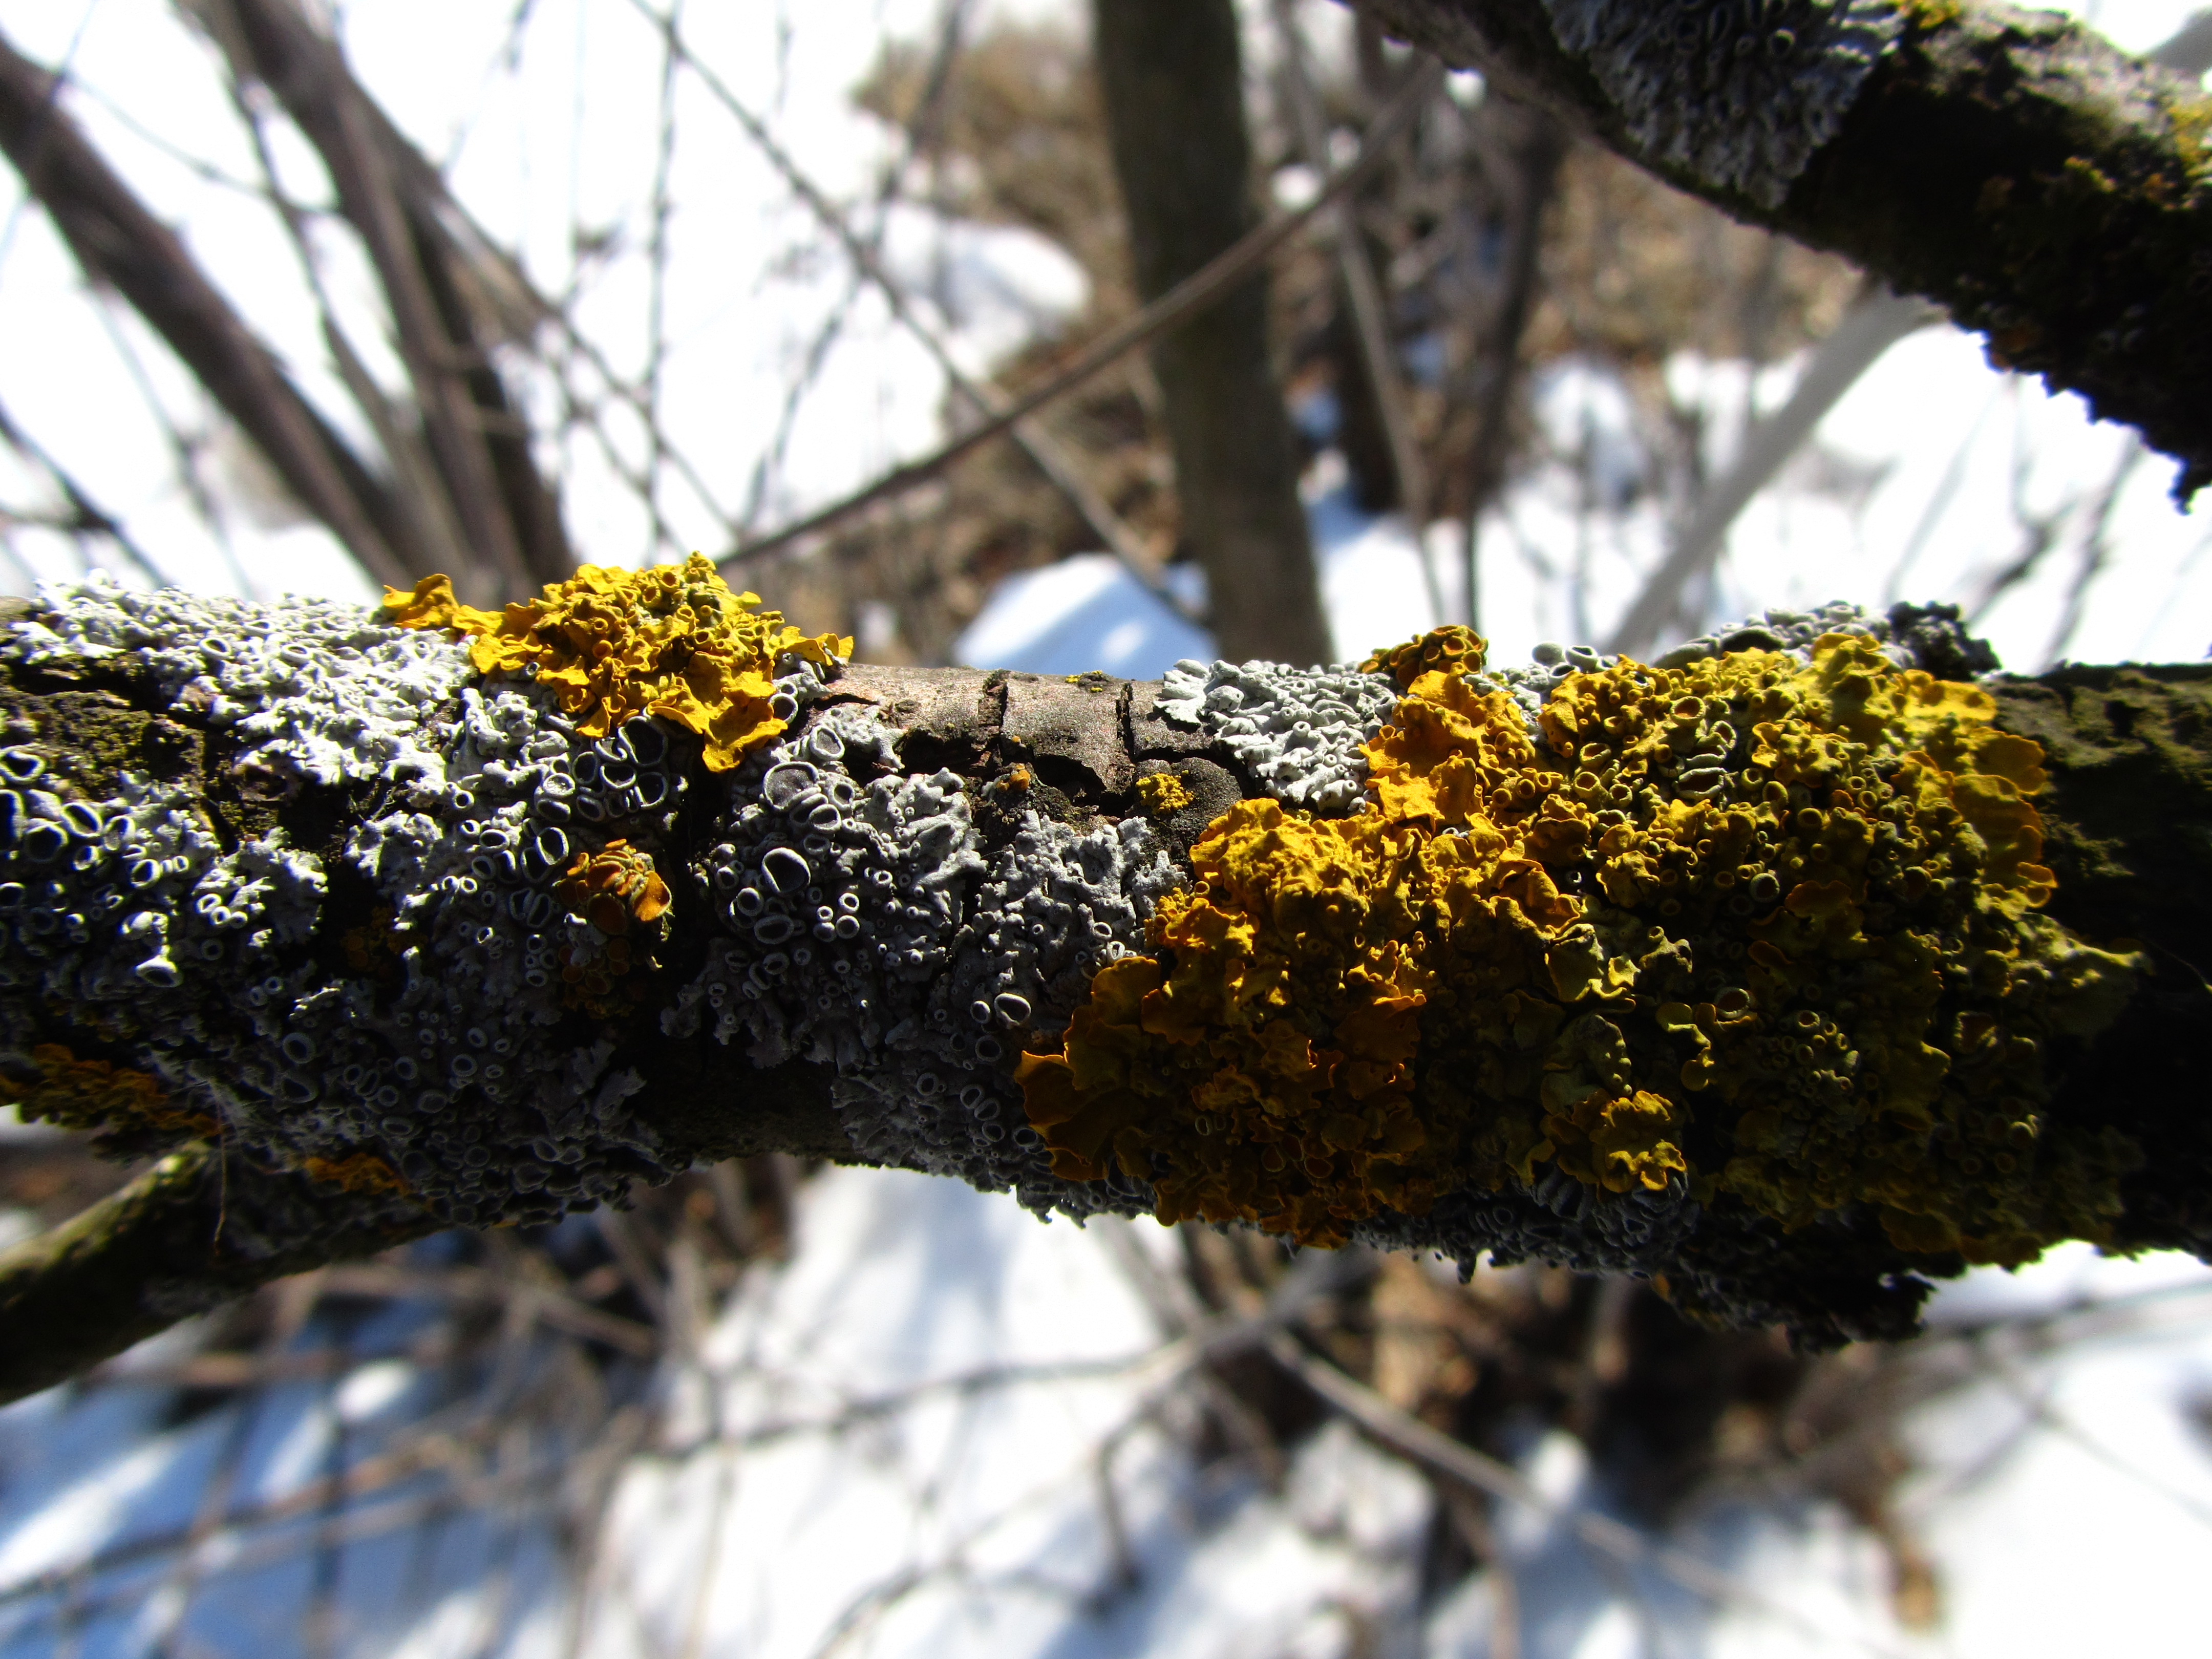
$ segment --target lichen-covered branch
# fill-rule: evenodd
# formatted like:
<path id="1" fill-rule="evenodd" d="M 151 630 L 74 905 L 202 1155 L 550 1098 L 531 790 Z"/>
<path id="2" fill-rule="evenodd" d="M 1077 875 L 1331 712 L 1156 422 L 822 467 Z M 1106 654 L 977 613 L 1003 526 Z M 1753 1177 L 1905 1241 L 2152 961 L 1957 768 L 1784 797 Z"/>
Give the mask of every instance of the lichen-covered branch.
<path id="1" fill-rule="evenodd" d="M 1944 611 L 1830 610 L 1690 643 L 1651 665 L 1550 647 L 1514 669 L 1455 628 L 1335 670 L 1186 663 L 1158 684 L 851 665 L 848 641 L 805 637 L 694 562 L 647 573 L 591 568 L 501 614 L 469 609 L 436 577 L 371 611 L 62 586 L 0 617 L 0 1073 L 21 1109 L 170 1161 L 106 1207 L 0 1261 L 1 1395 L 113 1351 L 194 1301 L 441 1223 L 538 1223 L 709 1158 L 776 1150 L 957 1175 L 1039 1210 L 1248 1224 L 1305 1244 L 1362 1242 L 1645 1273 L 1699 1317 L 1788 1323 L 1808 1342 L 1909 1332 L 1929 1276 L 2030 1258 L 2056 1239 L 2212 1249 L 2212 1154 L 2190 1047 L 2212 1010 L 2202 975 L 2211 678 L 2197 669 L 2081 671 L 2007 683 Z"/>
<path id="2" fill-rule="evenodd" d="M 2212 102 L 2185 78 L 2128 58 L 2073 18 L 1970 0 L 1791 0 L 1755 8 L 1716 0 L 1350 0 L 1360 11 L 1453 64 L 1480 66 L 1515 91 L 1559 108 L 1615 149 L 1737 216 L 1856 259 L 1900 291 L 1929 295 L 1987 337 L 1992 359 L 2081 393 L 2099 416 L 2127 422 L 2181 464 L 2179 494 L 2212 481 L 2212 408 L 2201 395 L 2212 354 L 2200 317 L 2212 280 Z"/>

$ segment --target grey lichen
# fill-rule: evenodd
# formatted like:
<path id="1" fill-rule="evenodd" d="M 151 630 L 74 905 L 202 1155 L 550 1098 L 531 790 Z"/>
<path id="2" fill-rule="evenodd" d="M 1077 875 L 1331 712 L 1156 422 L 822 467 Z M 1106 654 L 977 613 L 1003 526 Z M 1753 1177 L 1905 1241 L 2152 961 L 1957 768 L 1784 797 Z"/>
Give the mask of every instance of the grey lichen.
<path id="1" fill-rule="evenodd" d="M 1152 902 L 1182 879 L 1139 818 L 1082 830 L 1027 811 L 1008 844 L 987 859 L 961 776 L 898 771 L 898 732 L 865 711 L 832 707 L 802 732 L 762 751 L 732 778 L 727 819 L 693 872 L 719 933 L 705 966 L 661 1017 L 668 1035 L 690 1035 L 712 1017 L 712 1036 L 765 1066 L 798 1057 L 835 1067 L 832 1097 L 854 1149 L 872 1159 L 960 1176 L 989 1189 L 1015 1188 L 1031 1206 L 1091 1213 L 1115 1196 L 1053 1178 L 1040 1139 L 1026 1123 L 1011 1072 L 1028 1036 L 1060 1027 L 1088 992 L 1091 972 L 1139 945 Z"/>
<path id="2" fill-rule="evenodd" d="M 1903 19 L 1892 0 L 1545 0 L 1556 35 L 1565 49 L 1584 58 L 1637 143 L 1654 162 L 1685 169 L 1708 185 L 1741 193 L 1769 209 L 1779 204 L 1814 152 L 1833 137 L 1872 70 L 1899 35 Z"/>
<path id="3" fill-rule="evenodd" d="M 1872 613 L 1850 602 L 1837 600 L 1805 611 L 1771 607 L 1757 617 L 1714 629 L 1657 657 L 1656 666 L 1673 668 L 1739 649 L 1782 650 L 1809 663 L 1814 644 L 1826 634 L 1838 633 L 1873 640 L 1882 646 L 1886 656 L 1900 668 L 1923 670 L 1941 679 L 1967 680 L 1996 671 L 2000 664 L 1989 643 L 1968 633 L 1956 604 L 1893 605 L 1886 614 Z"/>
<path id="4" fill-rule="evenodd" d="M 1264 661 L 1236 664 L 1183 659 L 1167 671 L 1155 709 L 1169 720 L 1200 728 L 1229 750 L 1254 783 L 1273 799 L 1327 816 L 1341 816 L 1357 809 L 1364 799 L 1365 763 L 1359 749 L 1387 720 L 1400 695 L 1392 678 L 1346 666 L 1309 671 Z"/>
<path id="5" fill-rule="evenodd" d="M 27 668 L 122 667 L 170 714 L 226 734 L 232 772 L 286 799 L 310 788 L 347 788 L 370 804 L 340 846 L 319 854 L 294 846 L 280 826 L 223 850 L 199 802 L 182 787 L 124 772 L 105 799 L 40 789 L 45 757 L 21 744 L 0 760 L 16 790 L 0 797 L 0 1064 L 35 1084 L 48 1003 L 78 1008 L 112 1053 L 160 1085 L 170 1122 L 205 1124 L 233 1154 L 396 1191 L 453 1221 L 535 1220 L 608 1197 L 669 1165 L 620 1103 L 640 1079 L 614 1067 L 606 1018 L 650 951 L 651 919 L 604 902 L 595 870 L 643 883 L 686 786 L 678 736 L 641 719 L 594 743 L 580 738 L 546 693 L 526 683 L 478 684 L 464 642 L 381 624 L 359 608 L 291 599 L 268 605 L 92 583 L 42 589 L 37 618 L 12 625 L 0 655 Z M 368 913 L 349 929 L 327 918 L 332 878 L 342 871 Z"/>

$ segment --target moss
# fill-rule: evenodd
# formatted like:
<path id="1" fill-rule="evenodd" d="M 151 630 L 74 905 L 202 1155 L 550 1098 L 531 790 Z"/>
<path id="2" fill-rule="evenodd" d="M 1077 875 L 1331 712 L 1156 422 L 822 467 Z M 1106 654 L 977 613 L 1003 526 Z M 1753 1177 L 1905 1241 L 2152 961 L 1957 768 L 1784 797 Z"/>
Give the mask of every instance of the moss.
<path id="1" fill-rule="evenodd" d="M 684 565 L 634 571 L 593 565 L 498 614 L 459 604 L 445 575 L 424 577 L 410 593 L 388 588 L 385 607 L 402 627 L 443 628 L 474 638 L 471 658 L 480 674 L 526 673 L 552 690 L 584 737 L 600 738 L 641 714 L 662 716 L 702 738 L 708 769 L 730 770 L 745 751 L 783 732 L 787 722 L 771 708 L 778 659 L 787 653 L 821 666 L 850 656 L 853 641 L 830 635 L 806 637 L 775 611 L 757 611 L 757 594 L 732 594 L 711 562 L 695 552 Z"/>
<path id="2" fill-rule="evenodd" d="M 2013 1263 L 2061 1237 L 2110 1238 L 2120 1180 L 2141 1154 L 2124 1137 L 2052 1116 L 2044 1047 L 2107 1027 L 2133 991 L 2139 958 L 2089 946 L 2039 913 L 2055 889 L 2032 798 L 2045 784 L 2040 745 L 1994 727 L 1995 702 L 1979 688 L 1896 669 L 1870 640 L 1827 635 L 1806 665 L 1782 653 L 1742 651 L 1665 671 L 1628 661 L 1559 684 L 1531 733 L 1508 696 L 1476 689 L 1481 641 L 1455 629 L 1378 656 L 1407 688 L 1392 721 L 1368 745 L 1370 811 L 1356 818 L 1314 822 L 1262 799 L 1233 805 L 1192 848 L 1193 885 L 1163 902 L 1147 932 L 1152 951 L 1102 971 L 1056 1053 L 1026 1054 L 1020 1071 L 1030 1111 L 1065 1178 L 1150 1180 L 1164 1219 L 1246 1220 L 1307 1243 L 1334 1243 L 1383 1206 L 1417 1215 L 1453 1189 L 1535 1186 L 1552 1167 L 1608 1200 L 1674 1188 L 1796 1229 L 1845 1206 L 1871 1206 L 1900 1249 Z"/>

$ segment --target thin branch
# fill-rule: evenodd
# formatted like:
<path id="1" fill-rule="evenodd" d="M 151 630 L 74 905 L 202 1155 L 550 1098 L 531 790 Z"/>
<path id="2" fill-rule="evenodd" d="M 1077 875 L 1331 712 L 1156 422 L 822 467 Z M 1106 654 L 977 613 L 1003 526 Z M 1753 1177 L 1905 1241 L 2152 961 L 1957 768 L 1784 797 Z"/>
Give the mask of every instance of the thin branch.
<path id="1" fill-rule="evenodd" d="M 413 580 L 389 532 L 394 507 L 381 486 L 290 382 L 273 356 L 198 266 L 177 236 L 142 204 L 52 100 L 57 79 L 21 55 L 0 36 L 0 140 L 32 194 L 42 203 L 89 277 L 120 290 L 253 441 L 300 501 L 325 524 L 374 578 L 403 585 Z"/>
<path id="2" fill-rule="evenodd" d="M 1943 318 L 1940 310 L 1923 301 L 1876 289 L 1854 306 L 1811 356 L 1784 405 L 1747 432 L 1734 464 L 1705 488 L 1674 545 L 1628 608 L 1605 649 L 1627 653 L 1644 649 L 1677 621 L 1683 596 L 1717 562 L 1735 518 L 1808 439 L 1818 424 L 1892 344 Z"/>
<path id="3" fill-rule="evenodd" d="M 3 404 L 0 404 L 0 440 L 43 470 L 69 506 L 70 516 L 59 527 L 76 536 L 97 535 L 108 538 L 156 585 L 167 580 L 160 567 L 115 517 L 105 510 L 61 464 L 18 426 Z"/>
<path id="4" fill-rule="evenodd" d="M 410 541 L 423 550 L 426 562 L 441 572 L 467 571 L 471 563 L 447 487 L 424 449 L 412 423 L 377 384 L 346 332 L 329 291 L 308 227 L 310 212 L 285 191 L 270 142 L 265 110 L 234 76 L 228 88 L 234 111 L 246 127 L 264 178 L 265 196 L 284 228 L 319 312 L 325 343 L 342 382 L 374 432 L 395 476 L 394 503 L 408 525 Z"/>
<path id="5" fill-rule="evenodd" d="M 1295 211 L 1273 216 L 1154 301 L 1091 343 L 1071 362 L 1036 387 L 1017 396 L 999 413 L 922 459 L 897 466 L 859 490 L 778 531 L 740 546 L 717 562 L 726 570 L 749 565 L 938 475 L 951 465 L 1115 363 L 1132 350 L 1224 296 L 1382 163 L 1391 146 L 1425 106 L 1443 73 L 1440 66 L 1431 63 L 1407 85 L 1370 131 L 1356 159 L 1329 179 L 1314 200 Z"/>
<path id="6" fill-rule="evenodd" d="M 925 349 L 959 398 L 987 418 L 1006 412 L 1004 397 L 972 378 L 958 363 L 941 333 L 916 313 L 908 295 L 884 265 L 877 248 L 855 234 L 843 215 L 775 138 L 761 118 L 734 96 L 723 81 L 682 45 L 674 10 L 663 16 L 646 0 L 631 0 L 636 9 L 659 26 L 670 52 L 681 57 L 844 251 L 848 259 L 883 295 L 895 319 Z M 1009 422 L 1015 440 L 1131 575 L 1170 608 L 1190 621 L 1200 620 L 1165 583 L 1156 556 L 1092 484 L 1074 457 L 1036 421 L 1018 414 Z"/>
<path id="7" fill-rule="evenodd" d="M 1502 301 L 1475 342 L 1472 369 L 1475 383 L 1475 425 L 1468 452 L 1469 489 L 1462 556 L 1468 625 L 1480 627 L 1480 530 L 1482 514 L 1504 486 L 1511 430 L 1510 414 L 1527 332 L 1541 286 L 1542 224 L 1568 146 L 1567 133 L 1549 110 L 1525 104 L 1516 110 L 1521 131 L 1515 145 L 1515 189 L 1509 221 L 1510 254 Z"/>
<path id="8" fill-rule="evenodd" d="M 646 506 L 652 532 L 653 557 L 662 551 L 682 552 L 663 514 L 659 487 L 666 440 L 661 420 L 662 379 L 667 356 L 666 301 L 670 222 L 673 206 L 670 190 L 677 136 L 675 112 L 679 58 L 675 27 L 682 0 L 671 0 L 669 27 L 663 41 L 653 175 L 648 198 L 647 359 L 641 389 L 647 409 Z"/>
<path id="9" fill-rule="evenodd" d="M 1380 413 L 1401 509 L 1413 536 L 1431 616 L 1441 624 L 1447 614 L 1440 583 L 1424 541 L 1430 513 L 1428 470 L 1420 451 L 1392 333 L 1387 301 L 1349 198 L 1337 202 L 1330 210 L 1340 274 L 1351 308 L 1358 355 Z M 1318 172 L 1328 164 L 1328 139 L 1323 114 L 1306 58 L 1306 46 L 1296 14 L 1297 0 L 1273 0 L 1271 9 L 1282 53 L 1284 85 L 1301 149 L 1308 165 Z"/>
<path id="10" fill-rule="evenodd" d="M 1634 1528 L 1585 1509 L 1571 1510 L 1553 1501 L 1515 1468 L 1441 1432 L 1404 1411 L 1282 1332 L 1269 1336 L 1264 1344 L 1269 1355 L 1335 1409 L 1387 1448 L 1440 1474 L 1565 1525 L 1584 1544 L 1626 1566 L 1650 1568 L 1713 1604 L 1757 1611 L 1820 1642 L 1833 1638 L 1837 1633 L 1774 1601 L 1740 1579 L 1669 1545 L 1656 1542 Z M 1896 1659 L 1899 1650 L 1863 1637 L 1853 1637 L 1851 1644 Z"/>
<path id="11" fill-rule="evenodd" d="M 2081 542 L 2081 560 L 2061 616 L 2045 654 L 2044 668 L 2057 665 L 2084 619 L 2088 591 L 2109 565 L 2112 550 L 2111 521 L 2123 489 L 2148 453 L 2139 439 L 2130 433 L 2124 445 L 2123 453 L 2094 507 Z"/>
<path id="12" fill-rule="evenodd" d="M 257 68 L 322 158 L 339 193 L 341 210 L 358 234 L 374 268 L 423 420 L 429 448 L 447 489 L 476 570 L 489 579 L 474 583 L 486 597 L 522 595 L 536 586 L 496 479 L 483 419 L 468 380 L 470 349 L 448 334 L 430 287 L 388 159 L 366 112 L 367 95 L 342 65 L 336 46 L 314 33 L 289 0 L 228 0 L 228 17 Z"/>

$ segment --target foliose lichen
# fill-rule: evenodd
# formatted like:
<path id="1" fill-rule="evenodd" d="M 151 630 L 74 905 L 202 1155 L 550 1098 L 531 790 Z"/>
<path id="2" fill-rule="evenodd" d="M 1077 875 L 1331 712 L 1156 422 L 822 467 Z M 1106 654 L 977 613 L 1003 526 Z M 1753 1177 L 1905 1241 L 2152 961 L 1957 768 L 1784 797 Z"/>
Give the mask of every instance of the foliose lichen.
<path id="1" fill-rule="evenodd" d="M 1992 672 L 2000 665 L 1988 643 L 1968 634 L 1956 604 L 1895 604 L 1886 615 L 1873 615 L 1850 603 L 1837 601 L 1806 611 L 1771 607 L 1759 617 L 1717 629 L 1666 652 L 1654 659 L 1659 667 L 1674 668 L 1735 650 L 1759 649 L 1785 652 L 1808 663 L 1814 643 L 1831 632 L 1871 640 L 1884 646 L 1884 654 L 1900 669 L 1919 668 L 1940 679 L 1966 680 Z"/>
<path id="2" fill-rule="evenodd" d="M 0 762 L 0 1063 L 27 1102 L 99 1100 L 112 1134 L 135 1146 L 210 1133 L 232 1153 L 361 1190 L 394 1192 L 457 1221 L 535 1220 L 621 1194 L 635 1177 L 672 1172 L 651 1134 L 620 1108 L 641 1079 L 614 1061 L 613 1024 L 646 994 L 676 899 L 660 863 L 696 768 L 727 769 L 817 699 L 847 642 L 803 637 L 695 562 L 669 573 L 589 570 L 499 617 L 453 605 L 441 578 L 393 597 L 395 620 L 312 600 L 261 605 L 92 583 L 43 589 L 35 618 L 11 625 L 0 653 L 30 670 L 119 672 L 167 715 L 221 737 L 228 777 L 270 802 L 265 820 L 314 790 L 343 791 L 356 813 L 350 830 L 311 850 L 276 821 L 228 845 L 191 789 L 125 770 L 105 798 L 50 787 L 41 745 L 16 745 Z M 60 1062 L 41 1036 L 56 1006 L 101 1036 L 110 1054 Z M 150 1079 L 159 1096 L 86 1090 L 100 1066 Z"/>
<path id="3" fill-rule="evenodd" d="M 1897 663 L 1871 630 L 1825 632 L 1803 653 L 1748 648 L 1658 668 L 1626 660 L 1558 678 L 1530 726 L 1511 689 L 1483 674 L 1480 641 L 1439 635 L 1374 659 L 1407 681 L 1391 722 L 1364 744 L 1370 810 L 1352 819 L 1316 820 L 1264 799 L 1233 806 L 1192 850 L 1193 885 L 1158 905 L 1143 954 L 1105 967 L 1060 1042 L 1034 1045 L 1021 1062 L 1028 1110 L 1069 1180 L 1113 1172 L 1152 1184 L 1163 1217 L 1249 1222 L 1309 1243 L 1412 1236 L 1465 1254 L 1527 1243 L 1529 1218 L 1572 1214 L 1586 1246 L 1612 1239 L 1628 1265 L 1674 1265 L 1692 1304 L 1728 1301 L 1722 1268 L 1692 1284 L 1681 1242 L 1710 1211 L 1716 1237 L 1749 1221 L 1792 1235 L 1842 1211 L 1875 1217 L 1891 1248 L 1909 1256 L 2019 1262 L 2058 1237 L 2105 1237 L 2134 1148 L 2114 1133 L 2051 1118 L 2044 1045 L 2101 1028 L 2128 997 L 2138 962 L 2082 943 L 2038 913 L 2053 884 L 2040 863 L 2038 745 L 1994 729 L 1986 693 Z"/>
<path id="4" fill-rule="evenodd" d="M 1654 161 L 1685 169 L 1707 184 L 1740 192 L 1765 207 L 1778 206 L 1814 151 L 1833 137 L 1875 64 L 1896 41 L 1905 23 L 1893 0 L 1545 0 L 1556 37 L 1565 49 L 1584 58 L 1638 143 Z"/>
<path id="5" fill-rule="evenodd" d="M 494 613 L 459 604 L 447 576 L 426 576 L 411 592 L 387 589 L 386 608 L 403 627 L 445 629 L 471 637 L 469 659 L 479 673 L 524 675 L 551 689 L 581 736 L 597 738 L 639 715 L 659 716 L 700 737 L 708 769 L 729 770 L 745 750 L 780 733 L 797 711 L 798 701 L 775 677 L 805 665 L 819 669 L 852 654 L 852 641 L 828 635 L 809 638 L 775 612 L 757 611 L 758 595 L 731 592 L 711 562 L 694 552 L 684 565 L 635 570 L 586 565 L 565 581 L 547 586 L 541 595 Z"/>
<path id="6" fill-rule="evenodd" d="M 899 772 L 896 732 L 865 710 L 830 708 L 803 735 L 766 748 L 732 777 L 726 829 L 694 871 L 714 907 L 719 934 L 705 968 L 662 1016 L 671 1035 L 688 1034 L 711 1013 L 717 1040 L 739 1041 L 757 1066 L 800 1058 L 836 1067 L 833 1097 L 854 1146 L 865 1155 L 1017 1190 L 1036 1207 L 1099 1208 L 1098 1196 L 1052 1179 L 1040 1138 L 1024 1121 L 1010 1065 L 1028 1032 L 1057 1030 L 1089 988 L 1089 972 L 1137 944 L 1151 901 L 1180 880 L 1139 818 L 1084 832 L 1026 811 L 1008 844 L 987 859 L 962 777 Z"/>
<path id="7" fill-rule="evenodd" d="M 1352 811 L 1360 802 L 1364 767 L 1360 747 L 1382 722 L 1396 699 L 1396 688 L 1387 676 L 1349 667 L 1307 671 L 1265 661 L 1203 664 L 1185 659 L 1165 674 L 1155 710 L 1166 718 L 1200 728 L 1231 754 L 1254 784 L 1272 798 L 1325 814 Z"/>

